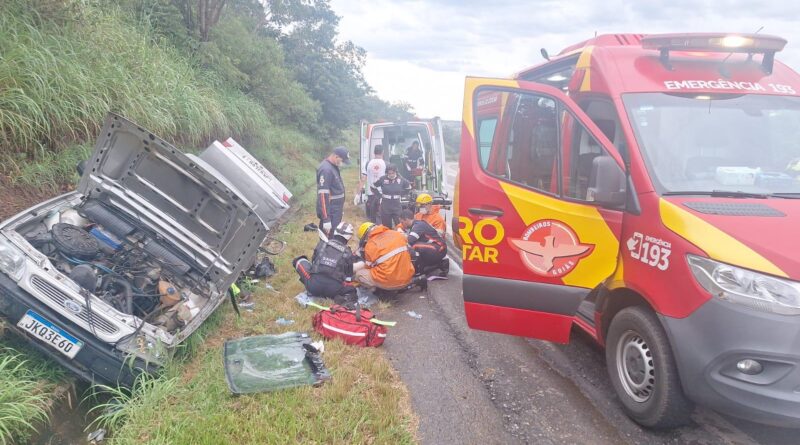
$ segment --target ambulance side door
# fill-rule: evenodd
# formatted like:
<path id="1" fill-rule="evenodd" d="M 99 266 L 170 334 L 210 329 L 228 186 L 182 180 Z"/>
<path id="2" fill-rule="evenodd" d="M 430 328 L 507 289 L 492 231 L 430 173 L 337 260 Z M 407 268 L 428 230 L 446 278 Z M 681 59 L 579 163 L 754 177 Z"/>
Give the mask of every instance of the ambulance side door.
<path id="1" fill-rule="evenodd" d="M 461 243 L 464 274 L 462 287 L 467 321 L 471 328 L 566 343 L 577 307 L 590 291 L 614 273 L 616 269 L 623 208 L 626 200 L 624 164 L 608 139 L 574 102 L 560 91 L 546 85 L 514 80 L 466 78 L 459 173 L 458 234 Z"/>
<path id="2" fill-rule="evenodd" d="M 432 125 L 434 132 L 432 136 L 432 142 L 434 149 L 433 157 L 435 164 L 432 169 L 436 178 L 436 184 L 433 189 L 438 193 L 442 193 L 448 190 L 446 170 L 446 150 L 443 138 L 443 132 L 441 119 L 438 116 L 432 119 Z"/>
<path id="3" fill-rule="evenodd" d="M 368 130 L 369 125 L 366 120 L 361 120 L 360 125 L 360 148 L 359 165 L 360 171 L 363 172 L 366 167 L 366 165 L 369 161 L 371 156 L 370 151 L 369 137 Z"/>

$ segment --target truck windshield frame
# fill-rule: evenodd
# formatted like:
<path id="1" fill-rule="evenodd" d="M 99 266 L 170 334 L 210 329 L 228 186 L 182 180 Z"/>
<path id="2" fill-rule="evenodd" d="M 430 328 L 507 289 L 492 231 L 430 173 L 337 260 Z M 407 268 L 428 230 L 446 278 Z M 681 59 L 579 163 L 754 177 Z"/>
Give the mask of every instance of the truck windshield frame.
<path id="1" fill-rule="evenodd" d="M 648 173 L 657 192 L 663 195 L 711 195 L 723 192 L 772 196 L 800 194 L 800 97 L 781 95 L 733 94 L 710 94 L 702 93 L 680 94 L 657 92 L 653 93 L 629 93 L 622 96 L 626 112 Z"/>

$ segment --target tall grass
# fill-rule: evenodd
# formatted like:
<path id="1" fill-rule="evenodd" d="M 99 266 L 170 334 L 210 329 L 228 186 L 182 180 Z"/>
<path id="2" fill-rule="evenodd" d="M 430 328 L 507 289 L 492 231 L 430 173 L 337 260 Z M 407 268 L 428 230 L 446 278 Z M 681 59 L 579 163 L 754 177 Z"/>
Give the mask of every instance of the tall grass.
<path id="1" fill-rule="evenodd" d="M 197 71 L 185 57 L 146 27 L 137 26 L 122 12 L 113 7 L 99 8 L 86 6 L 86 12 L 78 22 L 69 22 L 61 26 L 40 25 L 36 16 L 19 0 L 8 0 L 0 12 L 0 146 L 3 150 L 38 155 L 92 138 L 107 111 L 117 111 L 158 134 L 188 145 L 201 145 L 217 134 L 245 134 L 251 129 L 266 126 L 269 120 L 263 108 L 256 102 L 239 91 L 216 82 L 209 73 Z"/>
<path id="2" fill-rule="evenodd" d="M 78 21 L 57 25 L 45 23 L 20 0 L 9 0 L 0 11 L 0 176 L 6 177 L 5 183 L 53 187 L 73 179 L 74 164 L 88 155 L 105 113 L 112 109 L 184 149 L 202 148 L 212 140 L 234 136 L 293 190 L 301 190 L 313 182 L 313 169 L 320 156 L 322 147 L 311 137 L 297 129 L 272 123 L 264 108 L 252 98 L 215 78 L 212 73 L 198 69 L 186 57 L 147 27 L 114 7 L 99 8 L 86 3 Z"/>
<path id="3" fill-rule="evenodd" d="M 46 420 L 48 413 L 48 408 L 52 400 L 49 393 L 54 386 L 54 381 L 62 375 L 60 371 L 52 368 L 52 364 L 43 361 L 39 358 L 4 345 L 0 345 L 0 444 L 14 443 L 27 439 L 35 424 Z"/>
<path id="4" fill-rule="evenodd" d="M 160 376 L 155 376 L 147 374 L 140 374 L 132 389 L 121 388 L 103 385 L 97 385 L 92 388 L 97 393 L 102 392 L 102 396 L 108 400 L 97 404 L 89 411 L 97 416 L 93 423 L 87 429 L 93 426 L 100 426 L 112 430 L 118 430 L 126 421 L 134 421 L 144 416 L 151 416 L 173 395 L 178 383 L 178 378 L 164 375 Z"/>

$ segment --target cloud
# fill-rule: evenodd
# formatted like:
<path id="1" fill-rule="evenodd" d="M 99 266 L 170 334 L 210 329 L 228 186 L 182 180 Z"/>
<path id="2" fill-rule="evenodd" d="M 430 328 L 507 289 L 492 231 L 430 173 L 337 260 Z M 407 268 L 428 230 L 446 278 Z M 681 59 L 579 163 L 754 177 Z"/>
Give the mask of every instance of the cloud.
<path id="1" fill-rule="evenodd" d="M 746 2 L 742 0 L 691 1 L 687 0 L 636 2 L 617 0 L 594 1 L 580 0 L 565 2 L 554 0 L 527 1 L 439 0 L 431 1 L 363 0 L 332 0 L 332 8 L 341 16 L 340 33 L 342 39 L 351 40 L 368 51 L 365 77 L 382 98 L 409 101 L 421 117 L 439 115 L 448 119 L 460 119 L 464 76 L 468 75 L 506 77 L 522 69 L 542 62 L 540 47 L 556 55 L 562 48 L 592 37 L 596 33 L 646 33 L 714 31 L 753 32 L 763 26 L 763 33 L 779 35 L 790 40 L 790 45 L 777 57 L 792 66 L 800 68 L 800 51 L 791 46 L 793 41 L 800 44 L 800 34 L 795 19 L 800 15 L 800 2 L 778 1 Z"/>

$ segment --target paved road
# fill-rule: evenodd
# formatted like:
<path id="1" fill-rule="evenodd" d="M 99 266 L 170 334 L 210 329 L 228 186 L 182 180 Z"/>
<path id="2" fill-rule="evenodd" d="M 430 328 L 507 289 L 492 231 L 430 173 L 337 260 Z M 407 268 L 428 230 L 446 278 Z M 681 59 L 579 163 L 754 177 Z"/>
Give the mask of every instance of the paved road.
<path id="1" fill-rule="evenodd" d="M 454 264 L 450 280 L 431 283 L 427 293 L 410 292 L 402 296 L 384 317 L 400 321 L 385 345 L 387 354 L 411 392 L 412 403 L 420 418 L 420 439 L 423 444 L 472 443 L 601 444 L 797 444 L 800 431 L 769 427 L 723 416 L 699 407 L 693 416 L 694 424 L 671 432 L 654 432 L 642 429 L 622 413 L 607 376 L 603 354 L 593 341 L 576 329 L 571 344 L 566 346 L 471 330 L 466 325 L 463 312 L 460 269 Z M 406 314 L 409 309 L 421 314 L 423 319 L 413 319 Z"/>

